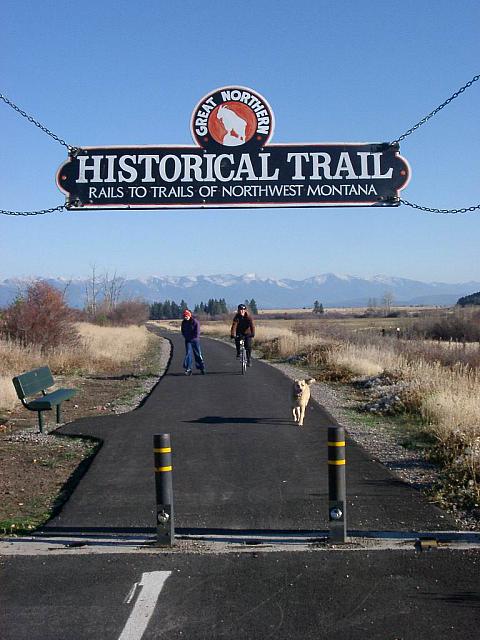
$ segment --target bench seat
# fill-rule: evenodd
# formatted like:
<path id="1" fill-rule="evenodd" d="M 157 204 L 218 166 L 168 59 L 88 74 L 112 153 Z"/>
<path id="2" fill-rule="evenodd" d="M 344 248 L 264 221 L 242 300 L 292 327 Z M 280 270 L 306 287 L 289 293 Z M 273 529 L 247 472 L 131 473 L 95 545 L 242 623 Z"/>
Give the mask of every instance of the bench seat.
<path id="1" fill-rule="evenodd" d="M 26 402 L 25 406 L 29 409 L 35 411 L 50 410 L 64 401 L 71 399 L 72 397 L 76 395 L 76 390 L 74 389 L 61 388 L 36 399 Z"/>

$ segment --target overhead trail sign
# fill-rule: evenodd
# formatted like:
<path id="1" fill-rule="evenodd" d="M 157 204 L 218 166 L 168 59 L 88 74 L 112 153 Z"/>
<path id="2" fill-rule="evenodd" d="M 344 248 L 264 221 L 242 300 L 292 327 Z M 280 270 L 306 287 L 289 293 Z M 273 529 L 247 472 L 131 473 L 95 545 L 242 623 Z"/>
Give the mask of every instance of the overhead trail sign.
<path id="1" fill-rule="evenodd" d="M 66 206 L 71 210 L 97 209 L 277 207 L 396 206 L 400 204 L 399 193 L 410 180 L 410 166 L 400 154 L 397 143 L 316 143 L 270 144 L 274 129 L 274 116 L 270 104 L 258 93 L 245 87 L 233 86 L 218 89 L 205 96 L 194 109 L 191 120 L 191 130 L 195 146 L 131 146 L 85 147 L 73 151 L 57 172 L 57 184 L 66 197 Z"/>

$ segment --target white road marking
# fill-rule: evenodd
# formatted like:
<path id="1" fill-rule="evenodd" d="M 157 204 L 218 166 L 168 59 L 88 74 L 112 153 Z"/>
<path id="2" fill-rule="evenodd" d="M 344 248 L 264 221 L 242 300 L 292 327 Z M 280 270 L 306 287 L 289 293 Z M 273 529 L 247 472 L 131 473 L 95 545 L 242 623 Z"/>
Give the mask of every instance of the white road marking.
<path id="1" fill-rule="evenodd" d="M 129 593 L 124 601 L 125 604 L 130 604 L 133 599 L 134 596 L 139 583 L 137 582 L 135 582 L 132 587 Z"/>
<path id="2" fill-rule="evenodd" d="M 171 571 L 157 571 L 155 572 L 143 573 L 139 585 L 141 589 L 125 626 L 118 640 L 141 640 L 153 613 L 160 593 L 167 578 L 171 575 Z"/>

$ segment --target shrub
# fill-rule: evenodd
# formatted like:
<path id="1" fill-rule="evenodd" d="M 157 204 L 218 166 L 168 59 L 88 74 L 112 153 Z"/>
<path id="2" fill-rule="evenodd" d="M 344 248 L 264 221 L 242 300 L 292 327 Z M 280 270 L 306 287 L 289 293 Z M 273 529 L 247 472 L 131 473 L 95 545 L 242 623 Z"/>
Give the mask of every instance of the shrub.
<path id="1" fill-rule="evenodd" d="M 72 346 L 78 342 L 78 333 L 74 326 L 72 313 L 64 301 L 63 294 L 45 281 L 37 281 L 28 286 L 25 296 L 21 296 L 4 311 L 1 322 L 0 331 L 7 339 L 17 341 L 24 345 L 36 345 L 44 352 L 60 346 Z"/>
<path id="2" fill-rule="evenodd" d="M 145 302 L 137 300 L 131 300 L 118 303 L 113 307 L 105 302 L 97 306 L 94 314 L 85 310 L 76 316 L 78 320 L 90 322 L 97 325 L 104 326 L 121 326 L 140 325 L 148 320 L 150 315 L 150 306 Z"/>
<path id="3" fill-rule="evenodd" d="M 446 341 L 450 340 L 459 341 L 480 341 L 480 312 L 460 309 L 453 313 L 447 314 L 437 318 L 428 318 L 412 327 L 412 333 L 419 335 L 423 335 L 429 339 Z"/>
<path id="4" fill-rule="evenodd" d="M 106 323 L 118 326 L 139 325 L 145 322 L 149 319 L 150 312 L 150 308 L 147 303 L 139 301 L 132 300 L 118 303 L 115 308 L 106 314 Z"/>

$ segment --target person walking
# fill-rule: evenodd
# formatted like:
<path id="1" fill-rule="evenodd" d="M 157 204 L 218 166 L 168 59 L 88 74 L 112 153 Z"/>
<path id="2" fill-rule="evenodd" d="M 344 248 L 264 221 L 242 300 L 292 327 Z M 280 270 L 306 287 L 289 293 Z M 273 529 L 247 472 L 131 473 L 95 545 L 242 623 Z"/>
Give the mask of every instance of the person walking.
<path id="1" fill-rule="evenodd" d="M 231 338 L 235 340 L 237 358 L 240 358 L 240 339 L 244 339 L 245 348 L 247 357 L 247 366 L 251 367 L 251 359 L 252 341 L 255 335 L 255 329 L 253 319 L 248 313 L 246 305 L 240 303 L 237 308 L 237 312 L 233 319 L 231 330 Z"/>
<path id="2" fill-rule="evenodd" d="M 183 318 L 181 326 L 181 332 L 185 340 L 185 349 L 186 351 L 183 366 L 185 370 L 185 375 L 191 375 L 192 373 L 193 357 L 195 361 L 196 368 L 205 376 L 206 372 L 205 365 L 201 351 L 200 342 L 200 326 L 198 320 L 194 318 L 190 310 L 185 309 L 183 313 Z"/>

